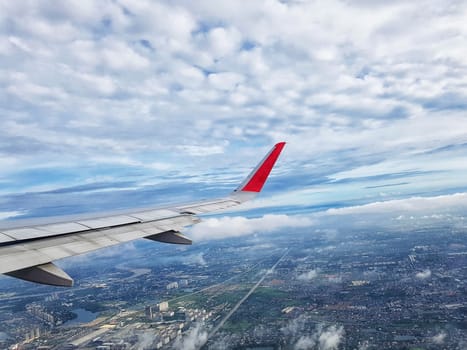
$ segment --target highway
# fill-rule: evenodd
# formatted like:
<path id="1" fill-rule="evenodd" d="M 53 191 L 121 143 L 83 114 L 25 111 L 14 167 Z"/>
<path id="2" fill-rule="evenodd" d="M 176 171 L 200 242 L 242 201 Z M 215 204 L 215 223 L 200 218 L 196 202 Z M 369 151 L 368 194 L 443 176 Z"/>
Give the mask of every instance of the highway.
<path id="1" fill-rule="evenodd" d="M 217 332 L 229 319 L 238 309 L 249 296 L 255 292 L 255 291 L 269 274 L 273 273 L 278 264 L 279 264 L 288 253 L 288 248 L 284 254 L 280 257 L 272 267 L 266 271 L 263 275 L 251 289 L 247 293 L 228 313 L 219 323 L 219 324 L 214 327 L 208 335 L 206 342 L 201 345 L 200 349 L 204 346 L 209 339 L 214 336 Z"/>

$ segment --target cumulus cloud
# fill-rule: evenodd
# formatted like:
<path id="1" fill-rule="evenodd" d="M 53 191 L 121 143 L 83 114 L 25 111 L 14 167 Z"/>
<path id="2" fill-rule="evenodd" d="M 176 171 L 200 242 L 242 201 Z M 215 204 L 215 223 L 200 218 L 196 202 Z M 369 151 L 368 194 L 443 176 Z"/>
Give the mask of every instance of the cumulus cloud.
<path id="1" fill-rule="evenodd" d="M 135 345 L 137 350 L 145 350 L 151 347 L 154 342 L 156 339 L 156 337 L 153 331 L 147 331 L 145 332 L 140 333 L 142 334 L 138 334 L 138 343 Z"/>
<path id="2" fill-rule="evenodd" d="M 416 273 L 415 277 L 418 279 L 423 280 L 430 278 L 432 273 L 430 269 L 426 269 L 426 270 Z"/>
<path id="3" fill-rule="evenodd" d="M 190 231 L 191 235 L 195 240 L 212 239 L 222 239 L 228 237 L 236 237 L 261 232 L 272 232 L 283 228 L 306 227 L 312 225 L 312 220 L 303 216 L 290 216 L 283 214 L 270 214 L 257 218 L 247 218 L 239 216 L 232 217 L 210 218 L 204 220 L 200 223 L 192 227 Z"/>
<path id="4" fill-rule="evenodd" d="M 451 210 L 454 207 L 465 207 L 467 204 L 467 193 L 458 193 L 450 195 L 445 195 L 430 197 L 414 197 L 402 199 L 377 202 L 356 206 L 334 209 L 329 209 L 326 213 L 334 215 L 360 214 L 371 213 L 379 213 L 410 212 L 427 212 L 447 208 Z"/>
<path id="5" fill-rule="evenodd" d="M 296 338 L 300 336 L 304 331 L 308 320 L 307 316 L 302 314 L 298 317 L 291 320 L 283 327 L 281 328 L 281 332 L 287 337 L 292 338 Z"/>
<path id="6" fill-rule="evenodd" d="M 18 216 L 26 214 L 24 213 L 26 212 L 18 211 L 1 211 L 0 214 L 0 220 L 2 220 L 12 218 Z"/>
<path id="7" fill-rule="evenodd" d="M 373 201 L 367 200 L 369 203 L 361 205 L 351 205 L 338 208 L 328 209 L 318 213 L 311 214 L 315 221 L 317 227 L 320 228 L 314 232 L 321 232 L 322 228 L 326 229 L 331 227 L 336 230 L 336 237 L 338 237 L 340 232 L 349 227 L 363 227 L 376 226 L 389 229 L 394 229 L 399 230 L 404 227 L 411 226 L 428 227 L 437 224 L 444 223 L 448 223 L 454 227 L 462 227 L 465 215 L 465 211 L 467 204 L 467 198 L 466 193 L 456 193 L 448 195 L 419 197 L 411 197 L 400 199 L 381 201 Z"/>
<path id="8" fill-rule="evenodd" d="M 196 324 L 187 331 L 182 338 L 177 338 L 174 344 L 174 349 L 181 350 L 194 350 L 198 349 L 203 345 L 204 345 L 207 340 L 208 335 L 202 324 Z"/>
<path id="9" fill-rule="evenodd" d="M 300 316 L 289 321 L 281 330 L 285 337 L 291 339 L 293 344 L 294 344 L 293 349 L 298 350 L 309 350 L 313 349 L 326 350 L 333 350 L 337 349 L 344 339 L 344 330 L 343 326 L 318 324 L 310 335 L 306 331 L 313 322 L 310 323 L 310 319 L 305 315 L 300 315 Z"/>
<path id="10" fill-rule="evenodd" d="M 440 345 L 444 343 L 447 336 L 448 335 L 444 332 L 440 332 L 431 338 L 432 342 L 435 344 Z"/>
<path id="11" fill-rule="evenodd" d="M 325 3 L 302 1 L 225 1 L 221 10 L 210 0 L 203 0 L 195 4 L 185 1 L 71 1 L 65 6 L 33 1 L 26 7 L 17 2 L 4 0 L 1 4 L 0 53 L 0 93 L 3 133 L 0 142 L 1 180 L 8 179 L 1 191 L 27 191 L 35 188 L 38 169 L 64 170 L 72 164 L 77 168 L 75 176 L 46 177 L 41 182 L 54 186 L 96 176 L 102 163 L 115 166 L 108 176 L 114 179 L 133 177 L 144 184 L 148 178 L 163 181 L 179 170 L 199 184 L 203 170 L 211 169 L 226 185 L 241 178 L 246 166 L 255 164 L 258 155 L 276 141 L 285 140 L 290 142 L 274 174 L 280 174 L 282 186 L 270 186 L 275 192 L 296 189 L 288 197 L 307 205 L 345 200 L 375 201 L 377 187 L 396 183 L 383 196 L 394 198 L 467 186 L 465 152 L 467 142 L 465 46 L 462 39 L 466 34 L 467 3 L 417 0 L 409 3 L 329 0 Z M 309 187 L 324 184 L 317 193 L 301 193 Z M 375 205 L 361 210 L 384 210 L 384 205 Z"/>
<path id="12" fill-rule="evenodd" d="M 319 272 L 319 270 L 317 269 L 312 269 L 312 270 L 299 274 L 297 277 L 298 280 L 309 281 L 313 280 L 314 279 L 318 276 Z"/>
<path id="13" fill-rule="evenodd" d="M 342 283 L 342 277 L 337 275 L 331 275 L 327 277 L 327 281 L 328 283 L 337 284 Z"/>
<path id="14" fill-rule="evenodd" d="M 342 326 L 337 327 L 335 326 L 330 326 L 322 332 L 319 336 L 319 341 L 320 349 L 327 350 L 337 349 L 340 343 L 342 342 L 344 334 L 344 330 Z"/>
<path id="15" fill-rule="evenodd" d="M 224 153 L 224 150 L 222 146 L 206 146 L 186 145 L 182 145 L 177 147 L 184 152 L 188 153 L 189 155 L 196 156 L 204 156 L 212 154 L 220 154 Z"/>
<path id="16" fill-rule="evenodd" d="M 306 336 L 303 336 L 299 338 L 299 340 L 295 343 L 294 348 L 296 350 L 309 350 L 314 348 L 316 344 L 317 343 L 315 338 Z"/>
<path id="17" fill-rule="evenodd" d="M 197 254 L 192 254 L 181 258 L 181 261 L 188 264 L 195 264 L 203 266 L 206 266 L 207 264 L 206 260 L 204 259 L 204 255 L 203 253 L 199 253 Z"/>
<path id="18" fill-rule="evenodd" d="M 341 326 L 332 325 L 327 327 L 322 325 L 318 325 L 314 333 L 310 336 L 305 335 L 300 337 L 294 346 L 294 350 L 310 350 L 316 348 L 320 350 L 334 350 L 338 349 L 339 345 L 343 341 L 344 335 L 344 328 Z"/>

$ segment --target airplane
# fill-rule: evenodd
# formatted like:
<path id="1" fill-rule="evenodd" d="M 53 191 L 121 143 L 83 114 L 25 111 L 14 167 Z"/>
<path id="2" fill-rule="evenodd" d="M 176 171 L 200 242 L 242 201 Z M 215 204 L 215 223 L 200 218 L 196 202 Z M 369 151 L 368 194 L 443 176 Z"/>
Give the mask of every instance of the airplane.
<path id="1" fill-rule="evenodd" d="M 167 243 L 189 245 L 193 242 L 179 231 L 184 227 L 193 225 L 201 221 L 197 215 L 233 207 L 252 199 L 261 191 L 286 142 L 278 142 L 235 190 L 225 197 L 166 207 L 147 208 L 117 213 L 86 216 L 63 217 L 54 220 L 25 224 L 21 219 L 0 229 L 0 273 L 28 281 L 48 285 L 68 287 L 73 286 L 73 279 L 53 262 L 60 259 L 90 252 L 96 250 L 141 238 Z"/>

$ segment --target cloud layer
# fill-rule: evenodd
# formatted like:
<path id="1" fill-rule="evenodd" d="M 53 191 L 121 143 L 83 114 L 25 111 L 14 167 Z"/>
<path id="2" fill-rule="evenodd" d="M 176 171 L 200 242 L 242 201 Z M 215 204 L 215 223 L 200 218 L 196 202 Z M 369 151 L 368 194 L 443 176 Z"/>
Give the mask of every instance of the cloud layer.
<path id="1" fill-rule="evenodd" d="M 228 216 L 203 218 L 202 222 L 188 229 L 188 233 L 195 241 L 217 239 L 264 233 L 268 233 L 280 231 L 286 232 L 298 229 L 308 231 L 312 234 L 324 234 L 330 239 L 338 239 L 339 232 L 358 227 L 370 228 L 377 227 L 388 229 L 398 229 L 415 225 L 420 227 L 429 226 L 438 223 L 449 224 L 460 228 L 465 227 L 464 221 L 467 204 L 467 193 L 457 193 L 456 194 L 430 197 L 410 197 L 405 199 L 391 200 L 341 208 L 335 208 L 313 212 L 306 208 L 299 214 L 268 214 L 253 218 L 241 216 Z M 318 276 L 319 270 L 311 270 L 296 275 L 299 280 L 312 280 Z M 417 278 L 423 279 L 430 276 L 431 271 L 424 271 L 417 274 Z"/>
<path id="2" fill-rule="evenodd" d="M 467 5 L 464 1 L 352 2 L 334 0 L 321 2 L 261 0 L 244 3 L 226 0 L 221 8 L 210 0 L 193 3 L 186 1 L 70 1 L 65 5 L 39 1 L 16 2 L 1 0 L 0 5 L 0 95 L 3 131 L 0 137 L 0 157 L 2 194 L 64 187 L 82 182 L 132 180 L 137 188 L 150 180 L 160 182 L 184 176 L 197 183 L 218 180 L 221 186 L 236 182 L 273 142 L 285 139 L 289 144 L 276 172 L 281 178 L 279 185 L 272 182 L 270 189 L 300 189 L 319 184 L 331 185 L 329 197 L 343 194 L 355 198 L 395 197 L 467 186 L 466 171 L 467 120 L 465 116 L 467 72 L 465 45 Z"/>
<path id="3" fill-rule="evenodd" d="M 365 213 L 370 214 L 403 212 L 401 213 L 429 213 L 446 211 L 451 212 L 456 209 L 462 211 L 467 207 L 467 193 L 454 193 L 456 194 L 430 197 L 413 197 L 396 200 L 390 200 L 371 203 L 358 206 L 354 206 L 336 209 L 329 209 L 326 213 L 333 215 L 344 215 Z"/>
<path id="4" fill-rule="evenodd" d="M 218 218 L 207 218 L 200 223 L 192 227 L 190 231 L 191 237 L 196 240 L 213 239 L 221 239 L 229 237 L 234 237 L 258 233 L 274 232 L 280 229 L 306 227 L 312 224 L 311 219 L 303 216 L 291 216 L 283 214 L 269 214 L 258 218 L 248 218 L 240 216 L 231 217 L 227 216 Z"/>

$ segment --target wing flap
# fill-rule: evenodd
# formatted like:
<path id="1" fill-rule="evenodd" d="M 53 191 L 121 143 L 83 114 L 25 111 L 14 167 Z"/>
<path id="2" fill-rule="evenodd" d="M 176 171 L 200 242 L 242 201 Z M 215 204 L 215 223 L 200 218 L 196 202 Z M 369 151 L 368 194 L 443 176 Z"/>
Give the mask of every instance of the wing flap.
<path id="1" fill-rule="evenodd" d="M 190 215 L 179 214 L 179 216 L 152 222 L 131 224 L 112 228 L 91 230 L 85 233 L 55 236 L 40 239 L 9 246 L 0 247 L 0 273 L 18 270 L 37 265 L 45 264 L 57 260 L 68 257 L 90 252 L 102 248 L 108 247 L 137 239 L 155 235 L 163 232 L 173 230 L 177 231 L 184 227 L 198 222 L 198 219 Z"/>
<path id="2" fill-rule="evenodd" d="M 167 209 L 160 209 L 156 210 L 150 210 L 133 213 L 130 215 L 142 221 L 150 221 L 159 220 L 165 218 L 173 217 L 179 215 L 179 212 Z"/>
<path id="3" fill-rule="evenodd" d="M 39 227 L 28 227 L 24 228 L 20 228 L 2 231 L 2 233 L 14 239 L 15 240 L 19 240 L 32 239 L 37 237 L 48 236 L 50 235 L 50 232 L 42 231 L 44 230 L 39 229 Z"/>
<path id="4" fill-rule="evenodd" d="M 56 286 L 60 286 L 69 287 L 73 285 L 73 281 L 69 275 L 61 269 L 52 263 L 35 266 L 7 273 L 7 275 L 18 278 L 28 281 Z"/>
<path id="5" fill-rule="evenodd" d="M 89 228 L 79 223 L 75 222 L 69 222 L 65 223 L 60 223 L 41 226 L 36 227 L 41 230 L 49 232 L 52 234 L 61 234 L 78 232 L 88 230 Z"/>
<path id="6" fill-rule="evenodd" d="M 109 227 L 124 225 L 140 222 L 140 220 L 134 217 L 123 215 L 117 216 L 112 216 L 93 219 L 83 220 L 77 221 L 77 223 L 84 226 L 88 228 L 95 229 Z"/>
<path id="7" fill-rule="evenodd" d="M 13 239 L 13 238 L 6 235 L 0 232 L 0 244 L 3 243 L 5 243 L 15 241 L 15 239 Z"/>
<path id="8" fill-rule="evenodd" d="M 213 201 L 197 203 L 184 206 L 177 207 L 180 211 L 185 212 L 196 214 L 200 214 L 209 212 L 214 211 L 226 209 L 240 204 L 240 202 L 234 199 L 228 198 L 223 198 L 225 199 L 220 199 L 216 201 Z"/>
<path id="9" fill-rule="evenodd" d="M 52 260 L 47 256 L 38 251 L 28 249 L 27 247 L 16 245 L 18 246 L 14 246 L 2 247 L 0 258 L 0 273 L 4 273 L 13 271 L 33 266 L 50 262 Z"/>
<path id="10" fill-rule="evenodd" d="M 106 229 L 116 227 L 124 227 L 132 224 L 136 224 L 148 221 L 158 221 L 167 220 L 173 217 L 181 216 L 178 212 L 167 210 L 161 211 L 153 211 L 137 213 L 138 217 L 131 215 L 123 215 L 104 217 L 82 220 L 60 223 L 27 227 L 21 227 L 0 231 L 0 243 L 10 242 L 15 240 L 20 241 L 40 238 L 45 237 L 57 236 L 65 234 L 82 233 L 98 229 Z"/>

